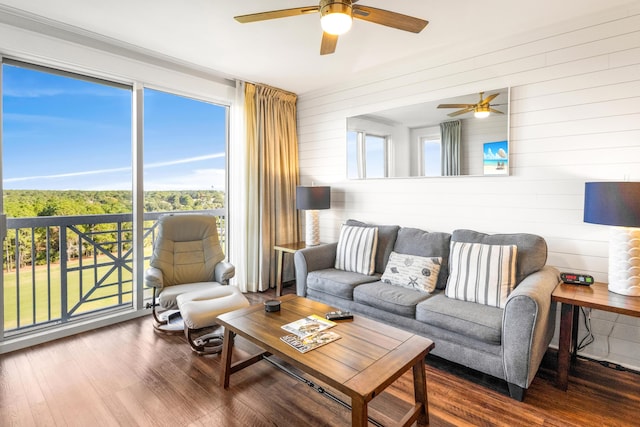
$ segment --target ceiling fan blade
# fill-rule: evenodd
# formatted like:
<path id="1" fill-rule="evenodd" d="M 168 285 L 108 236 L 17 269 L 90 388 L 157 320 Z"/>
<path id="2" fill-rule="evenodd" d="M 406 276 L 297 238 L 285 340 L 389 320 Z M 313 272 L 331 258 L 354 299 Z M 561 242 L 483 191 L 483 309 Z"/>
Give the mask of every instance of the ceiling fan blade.
<path id="1" fill-rule="evenodd" d="M 441 104 L 436 107 L 438 108 L 474 108 L 475 106 L 475 104 Z"/>
<path id="2" fill-rule="evenodd" d="M 489 111 L 494 113 L 503 114 L 504 114 L 503 112 L 492 108 L 489 108 Z"/>
<path id="3" fill-rule="evenodd" d="M 451 113 L 448 114 L 448 116 L 453 117 L 464 114 L 470 112 L 471 112 L 475 109 L 473 107 L 469 107 L 471 108 L 468 108 Z"/>
<path id="4" fill-rule="evenodd" d="M 324 32 L 323 33 L 320 52 L 321 55 L 325 55 L 334 53 L 337 45 L 338 37 L 337 35 L 334 35 Z"/>
<path id="5" fill-rule="evenodd" d="M 257 13 L 237 16 L 233 18 L 240 23 L 247 23 L 280 18 L 295 16 L 317 12 L 319 12 L 319 6 L 306 6 L 308 7 L 303 7 L 279 10 Z"/>
<path id="6" fill-rule="evenodd" d="M 495 93 L 495 94 L 490 95 L 486 98 L 482 100 L 483 101 L 478 104 L 482 105 L 486 105 L 487 104 L 499 95 L 499 93 Z"/>
<path id="7" fill-rule="evenodd" d="M 354 5 L 352 8 L 353 12 L 353 17 L 359 19 L 414 33 L 419 33 L 425 28 L 428 23 L 428 21 L 418 18 L 394 12 L 367 6 Z"/>

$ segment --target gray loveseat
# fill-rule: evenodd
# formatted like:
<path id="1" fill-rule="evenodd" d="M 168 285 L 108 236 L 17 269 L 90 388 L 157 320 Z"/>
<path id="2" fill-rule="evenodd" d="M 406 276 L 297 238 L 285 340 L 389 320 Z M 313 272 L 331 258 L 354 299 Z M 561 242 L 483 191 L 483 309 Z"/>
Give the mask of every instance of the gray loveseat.
<path id="1" fill-rule="evenodd" d="M 436 343 L 432 354 L 506 381 L 512 398 L 522 400 L 537 371 L 554 333 L 555 323 L 555 305 L 551 303 L 551 293 L 559 281 L 558 270 L 546 265 L 547 244 L 541 237 L 530 234 L 498 234 L 490 235 L 469 230 L 456 230 L 452 233 L 428 232 L 419 229 L 385 225 L 372 225 L 349 219 L 347 225 L 379 228 L 374 274 L 370 275 L 335 269 L 337 243 L 312 247 L 296 252 L 295 259 L 297 294 L 394 325 L 432 339 Z M 509 295 L 502 308 L 451 298 L 444 293 L 450 273 L 449 268 L 450 247 L 452 242 L 481 243 L 487 245 L 517 245 L 516 287 Z M 435 291 L 431 293 L 388 284 L 380 280 L 392 252 L 401 254 L 442 258 Z"/>

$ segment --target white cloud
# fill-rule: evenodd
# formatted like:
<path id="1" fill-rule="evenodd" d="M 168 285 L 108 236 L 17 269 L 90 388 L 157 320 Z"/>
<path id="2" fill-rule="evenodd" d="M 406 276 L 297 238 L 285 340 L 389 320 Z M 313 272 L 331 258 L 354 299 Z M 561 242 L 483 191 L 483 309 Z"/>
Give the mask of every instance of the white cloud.
<path id="1" fill-rule="evenodd" d="M 23 98 L 38 98 L 60 96 L 86 96 L 105 97 L 124 96 L 122 95 L 130 96 L 130 91 L 116 90 L 113 88 L 104 89 L 100 87 L 81 89 L 71 89 L 51 87 L 37 87 L 33 85 L 28 86 L 24 84 L 20 87 L 11 87 L 14 85 L 7 85 L 8 87 L 3 91 L 3 95 L 8 97 Z"/>
<path id="2" fill-rule="evenodd" d="M 225 190 L 225 169 L 193 169 L 192 171 L 175 175 L 162 174 L 160 178 L 149 178 L 145 185 L 146 190 L 208 189 Z M 125 167 L 61 173 L 48 175 L 36 175 L 4 179 L 4 184 L 32 181 L 46 181 L 85 177 L 132 171 L 130 166 Z M 146 164 L 145 170 L 198 162 L 212 159 L 223 158 L 226 153 L 213 153 L 206 155 Z M 131 183 L 117 183 L 110 181 L 106 183 L 95 184 L 86 182 L 84 186 L 94 190 L 108 186 L 104 189 L 131 189 Z"/>
<path id="3" fill-rule="evenodd" d="M 103 174 L 117 172 L 130 171 L 130 168 L 126 167 L 122 168 L 103 169 L 88 171 L 73 172 L 57 174 L 49 175 L 40 175 L 23 177 L 13 178 L 8 178 L 4 179 L 4 183 L 21 182 L 25 181 L 38 180 L 58 179 L 63 178 L 77 177 L 82 176 Z"/>
<path id="4" fill-rule="evenodd" d="M 210 154 L 201 156 L 193 157 L 182 159 L 178 159 L 169 161 L 152 163 L 144 166 L 146 169 L 155 168 L 180 164 L 191 163 L 199 161 L 217 158 L 221 158 L 225 157 L 225 153 L 214 153 Z"/>

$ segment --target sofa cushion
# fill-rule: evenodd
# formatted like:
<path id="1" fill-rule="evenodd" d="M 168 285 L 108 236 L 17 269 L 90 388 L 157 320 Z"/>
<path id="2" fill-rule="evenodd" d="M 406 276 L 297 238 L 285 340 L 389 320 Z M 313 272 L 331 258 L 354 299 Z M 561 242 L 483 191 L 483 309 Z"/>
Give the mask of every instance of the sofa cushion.
<path id="1" fill-rule="evenodd" d="M 428 299 L 419 303 L 416 307 L 416 320 L 446 330 L 484 342 L 497 345 L 501 345 L 501 336 L 503 309 L 475 303 L 448 298 L 442 293 L 436 293 Z"/>
<path id="2" fill-rule="evenodd" d="M 374 275 L 367 275 L 330 268 L 309 272 L 307 279 L 307 287 L 318 292 L 321 292 L 341 298 L 351 300 L 353 299 L 353 289 L 357 286 L 366 283 L 378 281 L 380 276 Z"/>
<path id="3" fill-rule="evenodd" d="M 447 297 L 503 308 L 507 298 L 515 287 L 515 276 L 517 252 L 517 245 L 489 245 L 478 243 L 455 242 L 451 242 L 450 273 L 445 293 Z"/>
<path id="4" fill-rule="evenodd" d="M 407 254 L 425 257 L 438 257 L 442 258 L 440 270 L 436 287 L 438 289 L 445 289 L 447 283 L 449 268 L 449 258 L 451 234 L 439 232 L 428 232 L 417 228 L 403 227 L 398 232 L 398 236 L 393 250 L 398 253 Z"/>
<path id="5" fill-rule="evenodd" d="M 371 283 L 363 284 L 355 288 L 353 292 L 353 301 L 399 315 L 411 318 L 415 318 L 415 310 L 416 304 L 429 298 L 430 294 L 411 289 L 386 284 L 380 281 Z"/>
<path id="6" fill-rule="evenodd" d="M 346 225 L 366 227 L 374 227 L 378 228 L 378 243 L 376 253 L 375 268 L 375 272 L 381 274 L 384 272 L 390 254 L 393 250 L 400 227 L 396 225 L 378 225 L 368 224 L 354 219 L 350 219 L 345 222 Z M 421 254 L 413 254 L 417 256 Z"/>
<path id="7" fill-rule="evenodd" d="M 516 284 L 518 284 L 527 276 L 543 268 L 546 262 L 547 256 L 547 247 L 546 242 L 542 237 L 532 234 L 523 233 L 507 234 L 495 234 L 491 235 L 470 230 L 462 229 L 453 231 L 451 239 L 453 241 L 499 245 L 508 245 L 515 244 L 518 248 L 518 258 L 516 262 Z"/>
<path id="8" fill-rule="evenodd" d="M 428 293 L 434 292 L 442 259 L 438 257 L 423 257 L 393 252 L 391 252 L 385 271 L 381 277 L 381 281 L 387 284 L 405 287 Z"/>
<path id="9" fill-rule="evenodd" d="M 378 229 L 374 227 L 363 227 L 342 225 L 338 241 L 336 253 L 335 268 L 337 269 L 369 275 L 373 274 L 375 267 L 375 256 L 377 247 Z"/>

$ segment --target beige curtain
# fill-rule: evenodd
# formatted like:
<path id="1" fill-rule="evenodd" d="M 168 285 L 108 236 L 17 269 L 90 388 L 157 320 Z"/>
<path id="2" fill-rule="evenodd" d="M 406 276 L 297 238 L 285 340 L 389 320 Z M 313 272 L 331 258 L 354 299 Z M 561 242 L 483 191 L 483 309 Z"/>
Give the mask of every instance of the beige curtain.
<path id="1" fill-rule="evenodd" d="M 247 246 L 246 261 L 247 270 L 246 279 L 246 291 L 263 291 L 275 285 L 276 258 L 273 245 L 300 241 L 300 230 L 297 212 L 295 208 L 295 191 L 299 181 L 298 160 L 296 95 L 268 86 L 245 83 L 245 104 L 247 172 L 247 211 L 246 223 L 249 234 L 258 235 L 257 244 Z"/>

